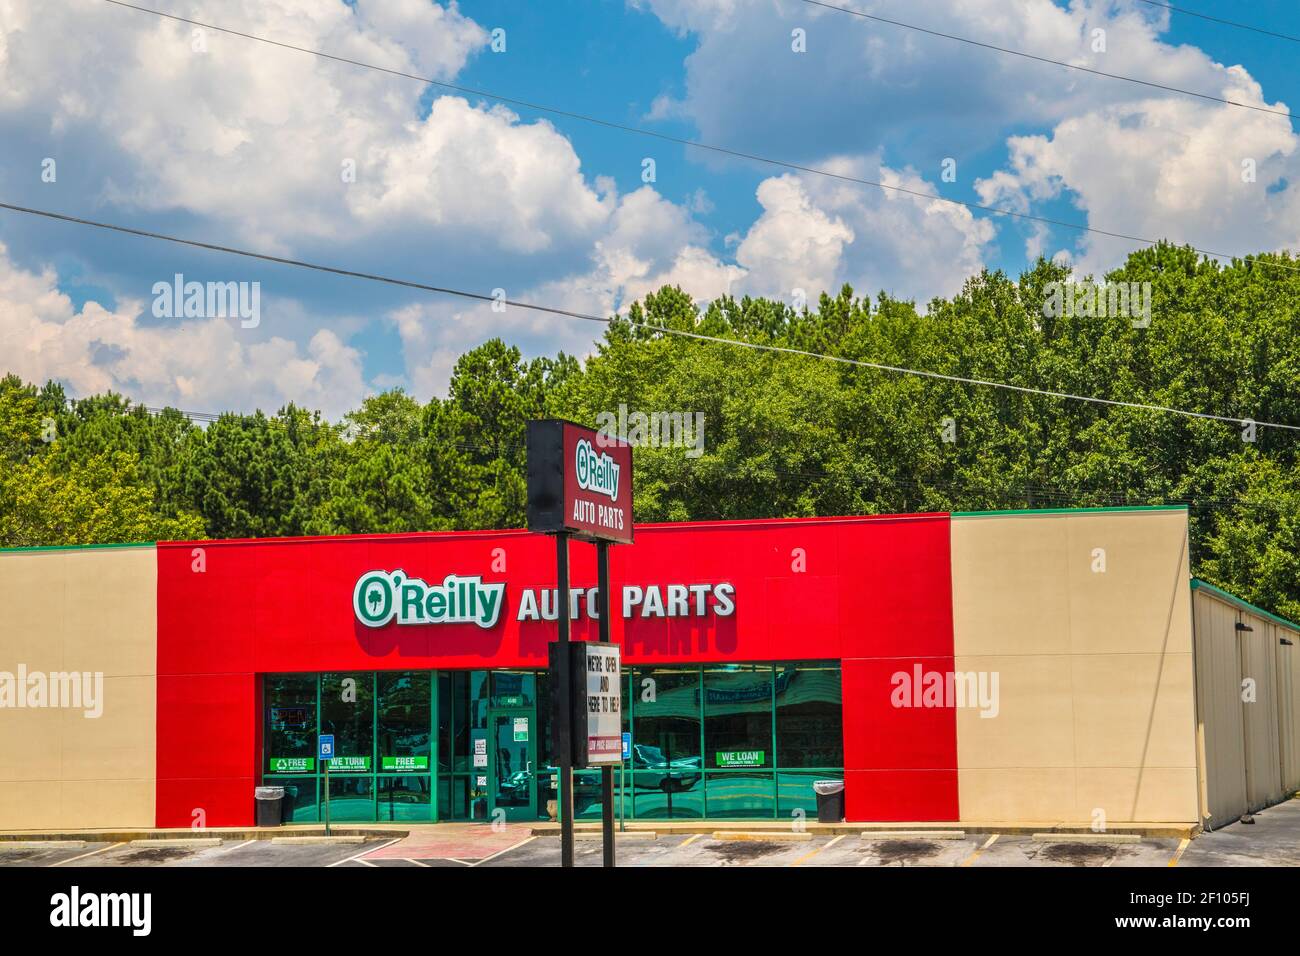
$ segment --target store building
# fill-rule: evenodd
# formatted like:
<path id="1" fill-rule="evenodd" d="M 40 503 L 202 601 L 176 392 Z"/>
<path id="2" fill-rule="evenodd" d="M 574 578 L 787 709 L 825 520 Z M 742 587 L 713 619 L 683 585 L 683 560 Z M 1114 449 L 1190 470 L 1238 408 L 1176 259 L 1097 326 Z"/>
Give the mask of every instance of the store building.
<path id="1" fill-rule="evenodd" d="M 1033 823 L 1226 822 L 1300 787 L 1296 626 L 1189 578 L 1185 509 L 1147 508 L 640 525 L 634 545 L 613 549 L 613 635 L 624 653 L 624 727 L 633 735 L 621 801 L 627 818 L 773 819 L 814 812 L 813 780 L 842 776 L 849 820 Z M 546 650 L 555 633 L 554 542 L 525 532 L 459 532 L 0 551 L 0 830 L 251 825 L 257 784 L 284 784 L 293 821 L 319 819 L 325 778 L 314 756 L 317 733 L 334 733 L 337 756 L 328 776 L 333 821 L 545 820 L 553 789 Z M 594 548 L 572 545 L 574 638 L 596 637 Z M 596 775 L 578 775 L 577 812 L 598 816 Z"/>

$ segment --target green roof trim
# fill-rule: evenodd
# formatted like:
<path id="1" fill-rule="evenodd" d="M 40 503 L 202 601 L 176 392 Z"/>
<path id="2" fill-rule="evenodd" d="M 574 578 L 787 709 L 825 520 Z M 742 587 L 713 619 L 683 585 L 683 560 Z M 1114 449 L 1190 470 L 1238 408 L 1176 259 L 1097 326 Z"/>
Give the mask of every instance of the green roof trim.
<path id="1" fill-rule="evenodd" d="M 24 553 L 70 551 L 135 548 L 156 548 L 156 542 L 152 541 L 140 542 L 108 543 L 37 546 L 0 547 L 0 554 L 9 553 Z"/>
<path id="2" fill-rule="evenodd" d="M 1191 581 L 1192 590 L 1204 590 L 1233 604 L 1243 609 L 1300 633 L 1300 625 L 1250 603 L 1206 581 L 1193 577 Z"/>
<path id="3" fill-rule="evenodd" d="M 1020 509 L 981 511 L 951 512 L 951 517 L 967 518 L 972 517 L 1069 514 L 1088 513 L 1141 512 L 1166 511 L 1187 511 L 1190 507 L 1184 503 L 1173 505 L 1147 505 L 1086 507 L 1035 509 Z"/>

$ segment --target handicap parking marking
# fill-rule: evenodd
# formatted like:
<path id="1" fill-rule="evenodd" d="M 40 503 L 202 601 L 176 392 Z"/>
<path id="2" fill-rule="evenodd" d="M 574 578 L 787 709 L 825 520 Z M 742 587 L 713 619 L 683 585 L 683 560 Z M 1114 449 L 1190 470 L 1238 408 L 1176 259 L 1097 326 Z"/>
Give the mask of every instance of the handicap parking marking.
<path id="1" fill-rule="evenodd" d="M 494 859 L 526 845 L 536 839 L 536 836 L 530 836 L 512 845 L 467 865 L 476 866 Z"/>
<path id="2" fill-rule="evenodd" d="M 367 863 L 363 858 L 371 853 L 381 850 L 398 842 L 401 838 L 393 838 L 375 847 L 370 847 L 355 855 L 326 865 L 332 867 L 342 865 L 347 863 L 356 862 L 370 867 L 374 867 L 374 863 Z"/>

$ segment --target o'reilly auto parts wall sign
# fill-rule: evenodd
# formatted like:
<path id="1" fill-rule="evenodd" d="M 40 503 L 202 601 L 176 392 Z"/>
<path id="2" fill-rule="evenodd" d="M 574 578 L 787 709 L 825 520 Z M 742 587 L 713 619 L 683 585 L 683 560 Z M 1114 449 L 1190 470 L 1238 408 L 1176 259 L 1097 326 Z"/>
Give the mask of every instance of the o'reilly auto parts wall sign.
<path id="1" fill-rule="evenodd" d="M 356 620 L 367 627 L 380 628 L 392 622 L 403 625 L 473 624 L 486 630 L 497 625 L 508 600 L 505 582 L 488 582 L 478 575 L 447 574 L 441 582 L 432 585 L 400 569 L 367 571 L 356 580 L 351 601 Z M 615 614 L 620 608 L 624 619 L 729 617 L 736 612 L 735 586 L 728 582 L 658 585 L 626 585 L 614 592 Z M 524 588 L 509 613 L 519 622 L 558 620 L 558 589 Z M 594 587 L 572 587 L 569 594 L 571 621 L 598 617 L 598 589 Z"/>
<path id="2" fill-rule="evenodd" d="M 544 533 L 570 533 L 582 540 L 629 544 L 633 541 L 632 512 L 632 447 L 593 430 L 563 420 L 528 421 L 527 441 L 528 485 L 527 524 L 530 531 Z"/>

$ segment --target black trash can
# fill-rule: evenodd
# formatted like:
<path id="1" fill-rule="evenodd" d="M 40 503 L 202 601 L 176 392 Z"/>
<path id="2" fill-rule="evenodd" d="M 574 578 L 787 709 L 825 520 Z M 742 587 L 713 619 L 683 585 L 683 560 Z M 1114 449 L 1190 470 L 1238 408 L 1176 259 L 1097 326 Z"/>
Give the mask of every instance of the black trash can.
<path id="1" fill-rule="evenodd" d="M 816 796 L 818 817 L 818 823 L 830 823 L 841 822 L 844 818 L 844 780 L 816 780 L 813 785 Z"/>
<path id="2" fill-rule="evenodd" d="M 255 787 L 256 815 L 256 825 L 260 827 L 267 826 L 279 826 L 282 821 L 282 809 L 285 792 L 284 787 L 278 786 Z"/>

